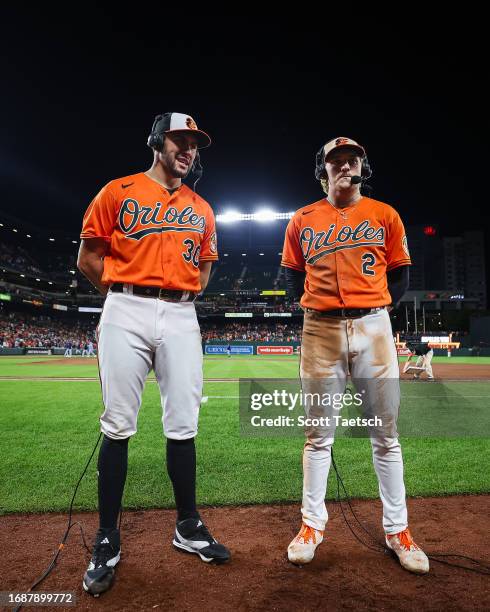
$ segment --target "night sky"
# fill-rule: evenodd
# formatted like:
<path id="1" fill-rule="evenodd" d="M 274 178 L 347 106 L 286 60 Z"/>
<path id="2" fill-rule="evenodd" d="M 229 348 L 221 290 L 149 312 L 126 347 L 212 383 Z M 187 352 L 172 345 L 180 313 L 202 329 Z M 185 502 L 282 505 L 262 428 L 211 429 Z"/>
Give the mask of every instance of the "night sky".
<path id="1" fill-rule="evenodd" d="M 487 101 L 480 91 L 487 74 L 487 52 L 477 24 L 466 23 L 458 16 L 448 23 L 415 15 L 402 15 L 385 24 L 353 15 L 355 5 L 345 5 L 343 19 L 321 17 L 312 13 L 275 20 L 256 14 L 246 16 L 208 15 L 207 19 L 190 11 L 169 15 L 162 9 L 127 13 L 91 12 L 82 5 L 72 5 L 79 14 L 69 17 L 39 9 L 3 11 L 1 46 L 3 84 L 0 151 L 3 191 L 1 210 L 42 227 L 78 233 L 85 207 L 108 180 L 148 169 L 152 156 L 145 143 L 156 113 L 171 111 L 189 113 L 213 139 L 213 146 L 201 154 L 205 173 L 198 190 L 218 212 L 231 206 L 247 213 L 264 204 L 276 210 L 294 210 L 323 196 L 313 173 L 315 153 L 332 136 L 350 136 L 365 146 L 373 170 L 373 197 L 396 206 L 406 225 L 436 223 L 445 235 L 484 227 L 479 210 L 487 210 L 480 194 L 486 181 L 488 155 L 482 143 Z"/>

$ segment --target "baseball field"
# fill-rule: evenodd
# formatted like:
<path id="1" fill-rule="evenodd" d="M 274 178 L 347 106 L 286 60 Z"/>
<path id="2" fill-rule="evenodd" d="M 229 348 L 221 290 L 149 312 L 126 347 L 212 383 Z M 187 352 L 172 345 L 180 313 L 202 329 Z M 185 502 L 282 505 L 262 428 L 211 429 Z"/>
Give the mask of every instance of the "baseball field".
<path id="1" fill-rule="evenodd" d="M 300 525 L 302 436 L 246 437 L 239 433 L 239 378 L 295 378 L 298 374 L 298 357 L 204 357 L 205 386 L 197 442 L 198 461 L 197 490 L 203 516 L 214 534 L 231 548 L 234 557 L 229 567 L 210 567 L 171 549 L 173 495 L 166 471 L 158 386 L 151 374 L 145 391 L 138 424 L 139 430 L 129 444 L 129 470 L 123 503 L 123 558 L 114 588 L 103 597 L 105 607 L 121 610 L 158 607 L 214 609 L 217 596 L 226 609 L 311 609 L 335 598 L 329 609 L 346 609 L 351 599 L 358 609 L 384 609 L 379 602 L 404 602 L 403 609 L 417 609 L 429 594 L 434 608 L 459 609 L 490 609 L 488 576 L 434 562 L 426 578 L 408 574 L 388 555 L 362 546 L 351 535 L 341 513 L 348 507 L 337 502 L 337 482 L 332 469 L 326 503 L 331 515 L 325 539 L 312 564 L 300 569 L 287 564 L 285 550 Z M 0 358 L 0 543 L 5 563 L 0 590 L 26 590 L 48 564 L 62 536 L 73 491 L 97 441 L 102 406 L 96 359 L 37 356 Z M 434 358 L 435 383 L 402 376 L 402 403 L 400 416 L 409 415 L 411 422 L 423 420 L 444 410 L 455 427 L 415 432 L 402 438 L 410 522 L 416 541 L 428 552 L 444 552 L 470 556 L 489 564 L 488 511 L 490 499 L 490 358 Z M 335 459 L 355 512 L 368 530 L 381 539 L 381 509 L 368 439 L 340 437 L 335 442 Z M 78 531 L 73 529 L 58 566 L 39 590 L 61 589 L 77 593 L 77 609 L 95 609 L 98 603 L 82 592 L 81 577 L 89 557 Z M 96 454 L 79 488 L 74 505 L 75 518 L 81 521 L 89 542 L 97 525 Z M 180 575 L 206 583 L 201 591 L 182 591 L 173 578 Z M 470 561 L 452 560 L 476 568 Z M 372 547 L 374 542 L 357 530 Z"/>

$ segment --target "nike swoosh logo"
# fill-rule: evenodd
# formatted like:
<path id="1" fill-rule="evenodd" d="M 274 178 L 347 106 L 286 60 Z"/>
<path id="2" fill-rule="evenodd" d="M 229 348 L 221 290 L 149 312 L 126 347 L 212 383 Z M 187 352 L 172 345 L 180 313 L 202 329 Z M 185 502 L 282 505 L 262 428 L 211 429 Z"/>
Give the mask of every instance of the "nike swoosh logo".
<path id="1" fill-rule="evenodd" d="M 308 211 L 306 211 L 302 213 L 302 215 L 306 215 L 312 213 L 310 212 L 315 212 L 312 210 Z"/>
<path id="2" fill-rule="evenodd" d="M 125 189 L 126 188 L 134 184 L 134 182 L 130 183 L 125 185 L 126 184 L 122 184 L 121 187 Z"/>

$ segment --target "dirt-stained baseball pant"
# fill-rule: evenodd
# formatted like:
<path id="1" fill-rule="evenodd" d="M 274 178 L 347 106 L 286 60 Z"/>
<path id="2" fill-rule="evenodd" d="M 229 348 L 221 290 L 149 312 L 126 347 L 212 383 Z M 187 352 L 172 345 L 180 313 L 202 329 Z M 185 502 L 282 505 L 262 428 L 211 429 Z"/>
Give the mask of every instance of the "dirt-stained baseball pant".
<path id="1" fill-rule="evenodd" d="M 415 364 L 416 365 L 409 365 L 411 361 L 407 361 L 402 373 L 407 373 L 411 371 L 416 372 L 416 375 L 419 376 L 425 371 L 429 379 L 430 378 L 434 378 L 431 362 L 434 354 L 432 348 L 429 352 L 424 355 L 419 355 Z"/>
<path id="2" fill-rule="evenodd" d="M 98 328 L 98 356 L 103 400 L 105 409 L 100 419 L 102 433 L 113 439 L 123 439 L 135 434 L 137 430 L 137 419 L 146 378 L 152 367 L 159 385 L 163 412 L 162 418 L 164 433 L 167 438 L 178 440 L 192 438 L 197 434 L 199 409 L 202 395 L 202 352 L 201 337 L 194 304 L 190 302 L 171 302 L 149 297 L 143 297 L 125 293 L 108 292 Z"/>
<path id="3" fill-rule="evenodd" d="M 429 378 L 433 378 L 433 372 L 432 368 L 431 363 L 433 356 L 433 348 L 429 352 L 424 355 L 418 357 L 416 364 L 416 368 L 417 367 L 421 368 L 421 370 L 426 372 Z"/>
<path id="4" fill-rule="evenodd" d="M 407 527 L 407 516 L 401 447 L 396 436 L 396 421 L 400 401 L 398 360 L 388 313 L 384 308 L 360 318 L 350 319 L 326 317 L 310 311 L 305 313 L 302 341 L 300 372 L 303 394 L 322 389 L 324 394 L 343 393 L 349 371 L 354 383 L 359 382 L 368 392 L 367 403 L 372 405 L 376 414 L 384 418 L 388 427 L 371 436 L 373 462 L 378 479 L 380 496 L 383 507 L 383 526 L 386 534 L 401 532 Z M 303 455 L 303 493 L 302 514 L 304 523 L 318 530 L 324 530 L 328 517 L 325 500 L 335 426 L 325 427 L 312 426 L 305 429 L 306 439 Z M 306 411 L 314 416 L 326 415 L 329 411 L 318 404 L 306 407 Z"/>

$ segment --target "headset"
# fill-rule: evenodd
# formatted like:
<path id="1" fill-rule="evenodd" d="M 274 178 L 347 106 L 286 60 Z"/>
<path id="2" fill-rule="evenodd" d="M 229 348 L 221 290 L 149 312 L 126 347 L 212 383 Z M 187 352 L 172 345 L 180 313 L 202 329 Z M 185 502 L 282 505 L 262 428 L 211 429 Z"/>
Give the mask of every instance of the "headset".
<path id="1" fill-rule="evenodd" d="M 327 174 L 325 166 L 325 162 L 324 145 L 323 145 L 316 155 L 315 176 L 316 180 L 327 179 Z M 362 185 L 373 175 L 372 169 L 368 160 L 367 156 L 363 156 L 362 161 L 361 171 Z"/>
<path id="2" fill-rule="evenodd" d="M 167 124 L 167 120 L 171 113 L 164 114 L 156 115 L 151 132 L 147 140 L 147 145 L 151 148 L 160 152 L 163 150 L 165 135 L 165 128 Z M 186 176 L 187 177 L 189 173 L 193 174 L 195 178 L 193 188 L 195 192 L 198 181 L 203 177 L 203 168 L 200 159 L 199 151 L 196 151 L 196 155 L 193 163 Z"/>

